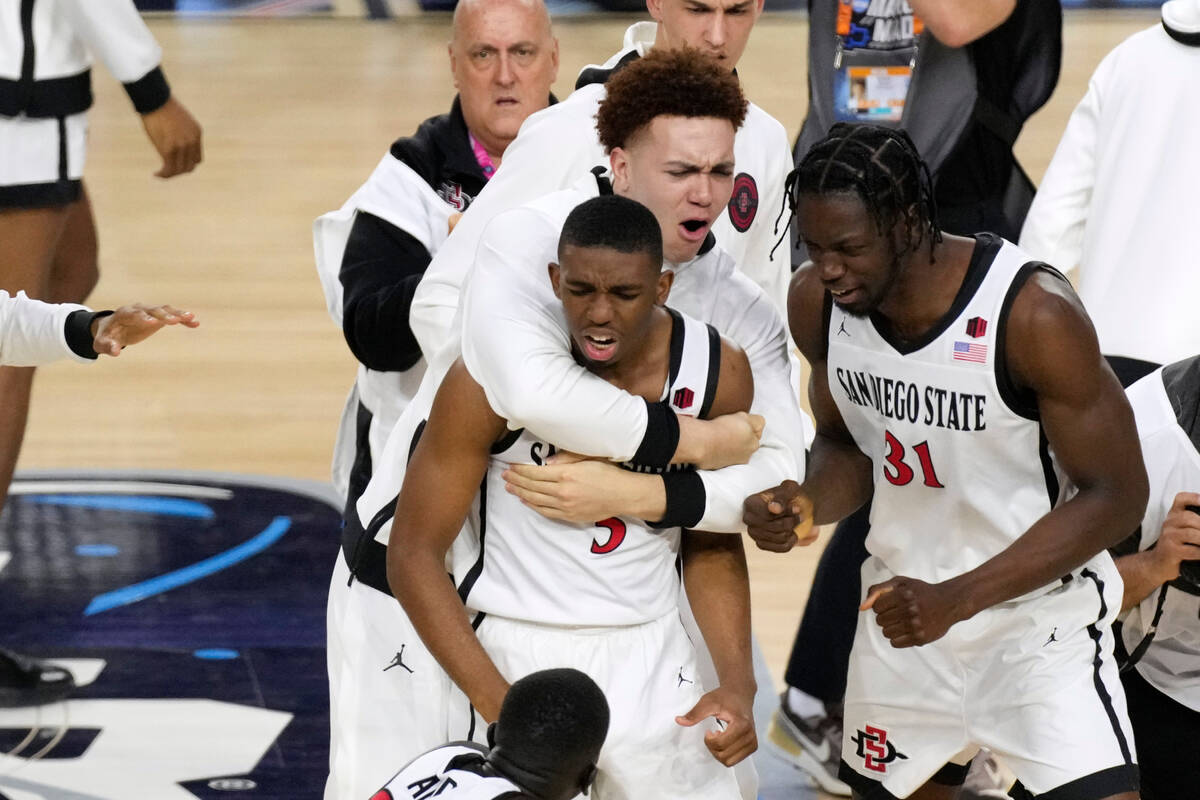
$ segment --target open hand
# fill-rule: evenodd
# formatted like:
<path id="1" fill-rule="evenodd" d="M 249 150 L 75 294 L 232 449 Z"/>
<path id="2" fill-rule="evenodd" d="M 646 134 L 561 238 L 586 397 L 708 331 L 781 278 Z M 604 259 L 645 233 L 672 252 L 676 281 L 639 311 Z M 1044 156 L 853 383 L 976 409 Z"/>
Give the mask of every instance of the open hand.
<path id="1" fill-rule="evenodd" d="M 192 312 L 181 311 L 169 305 L 149 306 L 138 303 L 120 307 L 113 314 L 96 319 L 92 324 L 93 338 L 93 348 L 96 353 L 116 357 L 124 347 L 135 344 L 147 338 L 166 325 L 181 325 L 195 329 L 199 324 Z"/>
<path id="2" fill-rule="evenodd" d="M 620 514 L 623 506 L 615 499 L 622 496 L 621 487 L 630 473 L 606 461 L 595 460 L 560 452 L 546 465 L 515 464 L 503 472 L 506 491 L 518 497 L 522 503 L 548 518 L 583 523 L 590 523 Z"/>

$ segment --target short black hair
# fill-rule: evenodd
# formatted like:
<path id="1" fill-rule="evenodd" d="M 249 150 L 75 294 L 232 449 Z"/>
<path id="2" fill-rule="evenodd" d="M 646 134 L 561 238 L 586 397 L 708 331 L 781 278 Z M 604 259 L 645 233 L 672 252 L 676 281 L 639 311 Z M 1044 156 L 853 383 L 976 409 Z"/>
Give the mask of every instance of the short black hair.
<path id="1" fill-rule="evenodd" d="M 603 692 L 589 676 L 577 669 L 559 668 L 535 672 L 514 682 L 505 697 L 498 716 L 489 761 L 531 795 L 546 800 L 567 800 L 580 792 L 591 778 L 609 727 L 609 708 Z"/>
<path id="2" fill-rule="evenodd" d="M 930 173 L 908 134 L 902 130 L 867 124 L 837 123 L 826 136 L 811 147 L 789 178 L 789 198 L 795 207 L 803 194 L 853 193 L 857 195 L 871 214 L 880 232 L 887 230 L 906 214 L 910 207 L 916 206 L 921 230 L 927 231 L 935 242 L 941 239 Z"/>
<path id="3" fill-rule="evenodd" d="M 663 257 L 662 233 L 657 220 L 650 210 L 637 201 L 617 195 L 602 195 L 581 203 L 572 210 L 564 222 L 558 245 L 558 257 L 561 262 L 565 248 L 569 246 L 589 248 L 604 247 L 623 253 L 646 253 L 655 264 L 661 264 Z"/>

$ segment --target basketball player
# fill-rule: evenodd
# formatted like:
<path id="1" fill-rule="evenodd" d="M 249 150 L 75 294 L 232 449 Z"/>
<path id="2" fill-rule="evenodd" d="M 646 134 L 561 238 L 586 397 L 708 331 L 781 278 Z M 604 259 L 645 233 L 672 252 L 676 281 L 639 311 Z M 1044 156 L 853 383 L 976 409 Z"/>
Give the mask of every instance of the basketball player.
<path id="1" fill-rule="evenodd" d="M 533 425 L 511 414 L 508 422 L 574 451 L 592 454 L 608 445 L 603 432 L 629 425 L 630 407 L 661 420 L 637 462 L 660 469 L 672 460 L 713 466 L 713 471 L 639 475 L 602 462 L 578 463 L 609 489 L 606 505 L 586 521 L 627 516 L 717 531 L 739 530 L 744 494 L 771 486 L 802 467 L 803 444 L 783 322 L 769 300 L 704 233 L 724 210 L 731 189 L 734 134 L 746 104 L 735 78 L 695 53 L 660 51 L 633 62 L 614 78 L 602 107 L 606 143 L 613 148 L 613 181 L 583 170 L 576 189 L 560 193 L 551 216 L 521 208 L 512 212 L 529 224 L 494 227 L 479 254 L 488 268 L 475 271 L 468 294 L 481 299 L 464 307 L 465 320 L 479 320 L 468 340 L 489 339 L 502 353 L 493 370 L 511 376 L 490 398 L 529 404 Z M 728 416 L 703 422 L 621 391 L 579 366 L 569 354 L 564 322 L 546 306 L 545 268 L 554 259 L 563 218 L 572 207 L 603 192 L 612 191 L 641 201 L 655 213 L 670 242 L 666 258 L 676 275 L 672 290 L 674 307 L 717 328 L 744 349 L 755 377 L 755 411 L 772 420 L 761 449 L 750 419 Z M 396 726 L 395 719 L 445 719 L 449 682 L 395 601 L 377 602 L 372 587 L 388 587 L 386 545 L 414 434 L 432 406 L 426 388 L 438 373 L 433 364 L 420 392 L 402 416 L 343 535 L 344 571 L 331 584 L 331 606 L 370 605 L 370 614 L 346 615 L 335 622 L 355 649 L 337 656 L 353 666 L 355 680 L 341 680 L 345 693 L 363 693 L 363 714 L 346 736 L 348 749 L 384 748 L 399 757 L 415 755 L 458 735 L 444 729 L 434 737 L 419 725 Z M 681 226 L 680 213 L 702 236 Z M 703 431 L 689 442 L 686 430 Z M 543 433 L 542 419 L 553 425 Z"/>
<path id="2" fill-rule="evenodd" d="M 315 256 L 331 312 L 360 364 L 355 389 L 345 411 L 334 457 L 334 483 L 344 502 L 358 500 L 390 430 L 419 385 L 426 365 L 409 325 L 409 310 L 413 293 L 425 269 L 449 233 L 451 217 L 464 211 L 488 182 L 525 118 L 554 100 L 549 89 L 557 75 L 558 47 L 543 0 L 464 0 L 456 5 L 448 59 L 458 92 L 448 113 L 425 120 L 414 135 L 396 140 L 368 179 L 339 210 L 324 215 L 314 223 Z"/>
<path id="3" fill-rule="evenodd" d="M 1200 762 L 1192 756 L 1191 744 L 1200 728 L 1200 622 L 1200 452 L 1200 355 L 1159 368 L 1126 390 L 1134 412 L 1149 479 L 1150 497 L 1143 522 L 1130 538 L 1112 550 L 1124 583 L 1120 640 L 1128 657 L 1121 670 L 1138 754 L 1143 797 L 1151 800 L 1192 796 L 1200 782 Z"/>
<path id="4" fill-rule="evenodd" d="M 614 517 L 580 524 L 546 519 L 504 490 L 503 471 L 511 464 L 540 462 L 555 451 L 554 444 L 529 431 L 514 428 L 492 410 L 482 389 L 459 359 L 443 381 L 405 477 L 388 548 L 389 581 L 423 641 L 486 722 L 496 718 L 511 681 L 543 667 L 570 666 L 586 671 L 603 688 L 612 712 L 612 729 L 598 762 L 597 795 L 602 798 L 737 798 L 740 792 L 730 766 L 757 748 L 752 716 L 754 680 L 750 656 L 748 582 L 740 537 L 682 531 L 672 522 L 649 524 L 634 518 Z M 664 307 L 674 274 L 663 270 L 663 241 L 655 214 L 631 199 L 609 195 L 584 201 L 567 215 L 547 278 L 519 275 L 565 321 L 572 357 L 600 378 L 651 402 L 668 402 L 679 412 L 706 417 L 748 411 L 754 390 L 746 355 L 711 327 Z M 679 618 L 679 561 L 700 626 L 716 662 L 721 685 L 706 694 L 697 681 L 695 652 Z M 501 215 L 495 225 L 527 232 L 529 211 L 553 220 L 563 206 L 561 192 L 531 207 Z M 455 541 L 477 495 L 479 500 L 472 524 L 476 535 Z M 446 556 L 453 544 L 455 589 L 445 578 Z M 726 724 L 720 731 L 716 725 L 692 727 L 710 715 Z M 470 735 L 473 716 L 456 721 L 463 734 Z"/>
<path id="5" fill-rule="evenodd" d="M 586 795 L 596 772 L 595 764 L 608 729 L 609 713 L 604 694 L 586 674 L 574 669 L 548 669 L 531 674 L 515 682 L 506 695 L 496 722 L 487 730 L 488 749 L 472 742 L 453 742 L 422 755 L 402 769 L 371 800 L 411 799 L 436 797 L 451 800 L 567 800 L 580 794 Z"/>
<path id="6" fill-rule="evenodd" d="M 553 100 L 549 89 L 557 74 L 558 50 L 542 0 L 464 0 L 456 6 L 448 55 L 458 93 L 448 113 L 426 120 L 413 136 L 397 140 L 365 183 L 339 210 L 322 216 L 314 224 L 315 256 L 329 308 L 361 366 L 344 412 L 333 459 L 334 484 L 350 514 L 379 460 L 384 441 L 424 375 L 425 363 L 408 324 L 412 294 L 424 270 L 449 233 L 451 216 L 465 210 L 486 184 L 524 118 Z M 378 787 L 397 758 L 411 756 L 445 739 L 415 741 L 411 749 L 388 746 L 395 721 L 382 700 L 401 669 L 363 661 L 376 637 L 364 620 L 387 617 L 398 607 L 384 579 L 382 557 L 376 580 L 362 580 L 350 590 L 349 550 L 337 554 L 331 584 L 328 620 L 331 723 L 329 798 L 358 799 Z"/>
<path id="7" fill-rule="evenodd" d="M 163 53 L 129 0 L 101 3 L 77 0 L 0 0 L 0 167 L 0 240 L 5 248 L 0 287 L 13 294 L 24 290 L 30 297 L 56 302 L 83 302 L 98 280 L 96 231 L 92 211 L 82 180 L 86 149 L 87 111 L 92 102 L 90 71 L 93 53 L 122 82 L 162 163 L 155 176 L 167 178 L 191 171 L 202 158 L 201 131 L 195 120 L 171 92 L 159 64 Z M 23 437 L 33 376 L 32 369 L 0 368 L 0 507 L 4 501 Z"/>
<path id="8" fill-rule="evenodd" d="M 943 764 L 961 764 L 982 745 L 996 752 L 1020 779 L 1022 796 L 1137 799 L 1137 773 L 1124 700 L 1113 657 L 1111 622 L 1120 608 L 1121 582 L 1106 549 L 1140 521 L 1148 489 L 1131 413 L 1117 380 L 1100 356 L 1093 329 L 1074 292 L 1059 274 L 995 235 L 951 236 L 940 233 L 926 169 L 905 133 L 879 127 L 839 124 L 809 152 L 794 175 L 801 232 L 813 261 L 793 278 L 789 311 L 794 340 L 813 367 L 809 393 L 819 426 L 808 476 L 746 499 L 746 519 L 761 547 L 785 551 L 812 526 L 844 518 L 874 493 L 861 611 L 850 663 L 840 777 L 861 797 L 952 798 L 964 770 Z M 1062 477 L 1081 488 L 1072 498 L 1060 500 Z"/>

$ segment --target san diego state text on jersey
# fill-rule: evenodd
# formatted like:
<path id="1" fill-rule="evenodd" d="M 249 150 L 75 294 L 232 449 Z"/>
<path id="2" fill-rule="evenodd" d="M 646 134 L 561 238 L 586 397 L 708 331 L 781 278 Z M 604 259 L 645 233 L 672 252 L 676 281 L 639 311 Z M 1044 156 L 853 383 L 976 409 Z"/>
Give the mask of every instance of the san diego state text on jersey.
<path id="1" fill-rule="evenodd" d="M 933 386 L 923 386 L 901 380 L 878 376 L 864 371 L 854 371 L 838 368 L 834 372 L 847 399 L 859 406 L 873 408 L 886 418 L 917 423 L 919 419 L 926 426 L 963 431 L 979 431 L 986 429 L 985 412 L 987 395 L 960 392 Z"/>

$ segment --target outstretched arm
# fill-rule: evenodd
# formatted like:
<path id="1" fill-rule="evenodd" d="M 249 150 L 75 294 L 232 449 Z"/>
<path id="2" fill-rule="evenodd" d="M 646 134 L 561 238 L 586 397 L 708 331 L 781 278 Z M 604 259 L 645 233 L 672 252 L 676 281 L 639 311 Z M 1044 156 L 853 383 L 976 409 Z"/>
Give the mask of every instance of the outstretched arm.
<path id="1" fill-rule="evenodd" d="M 1116 544 L 1138 526 L 1146 506 L 1148 485 L 1132 411 L 1119 383 L 1100 355 L 1095 333 L 1082 305 L 1066 281 L 1047 272 L 1036 272 L 1020 290 L 1011 310 L 1006 337 L 1009 371 L 1016 385 L 1033 390 L 1049 445 L 1078 493 L 1046 514 L 1003 551 L 971 571 L 936 585 L 899 576 L 869 589 L 863 608 L 874 607 L 884 633 L 896 647 L 920 645 L 940 638 L 950 626 L 995 605 L 1047 585 L 1075 569 L 1102 550 Z"/>
<path id="2" fill-rule="evenodd" d="M 125 347 L 142 342 L 165 326 L 180 325 L 190 328 L 198 327 L 199 323 L 193 312 L 181 311 L 169 305 L 150 306 L 136 303 L 120 307 L 110 314 L 98 315 L 90 323 L 90 331 L 93 337 L 92 347 L 97 355 L 108 355 L 116 358 Z"/>
<path id="3" fill-rule="evenodd" d="M 478 386 L 460 361 L 453 364 L 439 388 L 428 420 L 405 475 L 387 549 L 388 582 L 426 646 L 485 719 L 494 721 L 509 686 L 477 639 L 460 598 L 445 570 L 446 553 L 460 530 L 487 469 L 491 444 L 505 432 L 504 421 L 494 414 Z"/>

